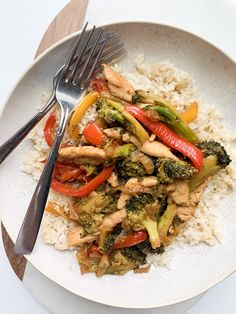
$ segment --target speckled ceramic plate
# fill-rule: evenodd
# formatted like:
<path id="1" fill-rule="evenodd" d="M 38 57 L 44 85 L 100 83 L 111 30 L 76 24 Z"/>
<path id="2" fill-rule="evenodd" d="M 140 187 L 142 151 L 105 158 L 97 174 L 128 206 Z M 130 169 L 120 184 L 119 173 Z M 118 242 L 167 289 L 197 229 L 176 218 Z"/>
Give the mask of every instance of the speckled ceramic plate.
<path id="1" fill-rule="evenodd" d="M 145 308 L 158 307 L 177 303 L 193 297 L 205 291 L 231 274 L 236 269 L 236 211 L 234 207 L 236 194 L 228 195 L 218 206 L 222 210 L 220 215 L 225 232 L 222 243 L 213 247 L 204 245 L 176 249 L 171 265 L 171 269 L 153 267 L 149 273 L 135 276 L 132 272 L 124 276 L 104 276 L 98 279 L 92 274 L 81 276 L 80 271 L 73 252 L 63 252 L 57 251 L 52 247 L 43 244 L 40 235 L 32 254 L 26 257 L 39 271 L 52 280 L 72 292 L 88 299 L 113 306 L 133 308 Z M 128 53 L 123 63 L 128 67 L 138 53 L 145 53 L 147 61 L 157 62 L 167 58 L 179 67 L 189 72 L 193 78 L 200 93 L 200 97 L 210 103 L 217 104 L 222 113 L 227 128 L 235 127 L 236 115 L 236 65 L 232 60 L 216 48 L 196 36 L 177 29 L 162 25 L 145 23 L 124 23 L 105 26 L 119 32 L 126 45 Z M 51 48 L 35 61 L 14 88 L 8 100 L 0 122 L 0 144 L 4 141 L 33 115 L 42 103 L 44 94 L 50 92 L 53 75 L 65 59 L 72 44 L 74 34 Z M 28 204 L 36 184 L 33 179 L 20 170 L 22 161 L 27 152 L 29 145 L 26 139 L 16 150 L 0 167 L 0 189 L 1 201 L 0 212 L 1 218 L 11 238 L 15 241 Z"/>

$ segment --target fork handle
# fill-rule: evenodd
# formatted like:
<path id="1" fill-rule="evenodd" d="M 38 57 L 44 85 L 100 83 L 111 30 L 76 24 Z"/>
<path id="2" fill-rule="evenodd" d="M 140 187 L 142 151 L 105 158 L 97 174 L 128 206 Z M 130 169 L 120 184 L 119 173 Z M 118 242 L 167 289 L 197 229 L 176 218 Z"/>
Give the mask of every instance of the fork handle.
<path id="1" fill-rule="evenodd" d="M 55 98 L 54 93 L 52 95 L 43 109 L 42 109 L 29 121 L 19 130 L 4 143 L 0 146 L 0 164 L 4 161 L 7 156 L 16 148 L 32 129 L 48 112 L 53 106 L 55 102 Z"/>
<path id="2" fill-rule="evenodd" d="M 28 254 L 32 251 L 37 238 L 38 233 L 42 218 L 47 199 L 49 192 L 51 180 L 61 141 L 62 140 L 67 123 L 69 115 L 69 109 L 65 108 L 66 109 L 61 108 L 61 115 L 59 125 L 57 130 L 55 139 L 43 171 L 41 175 L 30 203 L 23 222 L 17 238 L 14 250 L 16 254 Z"/>

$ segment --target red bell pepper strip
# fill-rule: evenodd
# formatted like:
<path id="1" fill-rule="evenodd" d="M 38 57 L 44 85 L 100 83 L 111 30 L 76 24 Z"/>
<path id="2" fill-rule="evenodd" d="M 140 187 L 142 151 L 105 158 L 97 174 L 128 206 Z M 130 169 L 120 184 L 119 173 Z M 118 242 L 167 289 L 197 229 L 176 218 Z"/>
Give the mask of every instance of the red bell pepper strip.
<path id="1" fill-rule="evenodd" d="M 83 166 L 79 165 L 75 165 L 65 164 L 58 161 L 56 161 L 54 169 L 54 173 L 53 176 L 58 180 L 63 182 L 67 181 L 78 180 L 87 182 L 88 178 L 88 177 L 84 176 L 86 175 L 86 171 Z M 46 162 L 46 160 L 42 160 L 41 163 L 45 164 Z"/>
<path id="2" fill-rule="evenodd" d="M 136 106 L 127 106 L 125 110 L 126 110 L 141 122 L 157 136 L 167 145 L 172 148 L 180 152 L 191 160 L 194 166 L 199 170 L 202 168 L 203 162 L 203 155 L 201 151 L 197 147 L 180 136 L 176 134 L 168 127 L 164 123 L 157 121 L 153 121 L 145 115 L 145 111 L 140 108 Z"/>
<path id="3" fill-rule="evenodd" d="M 58 180 L 63 182 L 68 181 L 70 181 L 78 179 L 84 178 L 84 176 L 86 173 L 86 172 L 83 166 L 77 166 L 67 165 L 57 162 L 54 169 L 54 175 Z"/>
<path id="4" fill-rule="evenodd" d="M 49 116 L 49 117 L 46 122 L 44 128 L 44 133 L 45 139 L 49 147 L 51 147 L 53 145 L 54 139 L 54 135 L 56 124 L 56 113 L 54 110 Z"/>
<path id="5" fill-rule="evenodd" d="M 77 188 L 75 188 L 69 184 L 58 181 L 55 177 L 52 178 L 51 187 L 54 190 L 62 194 L 78 198 L 81 198 L 86 196 L 95 190 L 109 178 L 113 170 L 113 166 L 109 166 L 109 167 L 104 168 L 99 174 L 84 185 Z"/>
<path id="6" fill-rule="evenodd" d="M 88 122 L 88 123 L 84 129 L 83 132 L 84 138 L 85 136 L 86 141 L 96 146 L 100 146 L 103 142 L 105 137 L 100 127 L 94 122 Z"/>
<path id="7" fill-rule="evenodd" d="M 133 233 L 125 235 L 125 236 L 118 237 L 114 244 L 113 249 L 119 249 L 136 245 L 146 240 L 148 235 L 146 230 L 140 230 Z"/>

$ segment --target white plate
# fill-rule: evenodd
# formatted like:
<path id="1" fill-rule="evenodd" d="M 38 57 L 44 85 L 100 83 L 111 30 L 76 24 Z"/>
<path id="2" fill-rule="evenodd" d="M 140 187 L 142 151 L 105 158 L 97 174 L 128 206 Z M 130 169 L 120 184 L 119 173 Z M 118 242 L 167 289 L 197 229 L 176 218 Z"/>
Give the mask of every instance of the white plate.
<path id="1" fill-rule="evenodd" d="M 205 291 L 232 273 L 236 267 L 236 230 L 234 226 L 236 219 L 236 212 L 233 205 L 236 198 L 235 194 L 226 197 L 219 205 L 222 209 L 222 223 L 225 228 L 225 233 L 222 244 L 212 247 L 202 245 L 176 250 L 171 270 L 164 268 L 154 268 L 147 274 L 135 275 L 131 272 L 124 276 L 104 276 L 98 279 L 92 274 L 81 276 L 80 271 L 73 252 L 60 252 L 49 246 L 43 245 L 40 235 L 32 255 L 25 256 L 36 268 L 46 276 L 70 291 L 85 298 L 112 306 L 135 308 L 145 308 L 158 307 L 177 303 L 195 296 Z M 194 79 L 200 94 L 201 99 L 219 106 L 224 118 L 224 122 L 228 128 L 235 128 L 236 112 L 235 106 L 236 100 L 236 67 L 234 62 L 216 48 L 195 36 L 191 34 L 166 26 L 144 23 L 124 23 L 112 25 L 108 28 L 119 32 L 127 47 L 128 55 L 123 62 L 128 67 L 138 53 L 145 53 L 147 61 L 157 62 L 167 58 L 179 67 L 189 72 Z M 8 137 L 32 116 L 43 101 L 43 95 L 50 91 L 53 74 L 64 61 L 71 46 L 73 35 L 50 49 L 31 66 L 13 90 L 4 110 L 0 125 L 0 143 L 4 142 Z M 1 219 L 14 242 L 35 186 L 34 180 L 20 170 L 22 161 L 29 147 L 28 141 L 24 141 L 17 149 L 0 167 Z"/>

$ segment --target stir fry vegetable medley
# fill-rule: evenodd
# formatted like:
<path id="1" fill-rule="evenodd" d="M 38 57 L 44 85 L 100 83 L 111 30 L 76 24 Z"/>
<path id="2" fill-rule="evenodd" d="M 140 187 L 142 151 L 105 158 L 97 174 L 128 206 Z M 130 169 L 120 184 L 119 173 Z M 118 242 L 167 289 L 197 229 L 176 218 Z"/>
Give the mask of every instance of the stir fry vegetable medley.
<path id="1" fill-rule="evenodd" d="M 198 116 L 198 102 L 192 103 L 185 112 L 178 112 L 173 105 L 158 96 L 142 90 L 136 90 L 119 74 L 106 64 L 103 72 L 91 82 L 88 94 L 74 110 L 68 126 L 67 139 L 60 149 L 58 159 L 55 166 L 51 187 L 55 191 L 73 198 L 73 203 L 68 212 L 53 202 L 49 202 L 46 208 L 48 212 L 74 222 L 74 227 L 68 231 L 67 240 L 69 246 L 77 248 L 77 257 L 82 273 L 94 272 L 99 276 L 106 274 L 123 274 L 132 269 L 136 272 L 147 272 L 150 267 L 146 260 L 147 254 L 163 254 L 165 247 L 173 241 L 185 224 L 192 216 L 210 177 L 230 164 L 230 158 L 222 145 L 214 141 L 202 141 L 189 125 Z M 48 145 L 52 146 L 57 120 L 55 111 L 50 114 L 44 128 L 45 139 Z M 83 126 L 83 117 L 96 105 L 96 114 Z"/>

